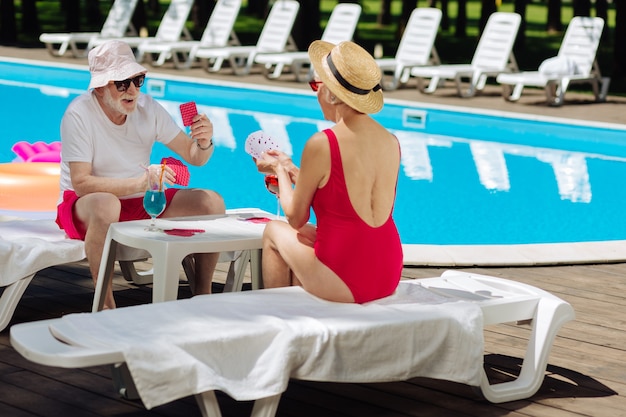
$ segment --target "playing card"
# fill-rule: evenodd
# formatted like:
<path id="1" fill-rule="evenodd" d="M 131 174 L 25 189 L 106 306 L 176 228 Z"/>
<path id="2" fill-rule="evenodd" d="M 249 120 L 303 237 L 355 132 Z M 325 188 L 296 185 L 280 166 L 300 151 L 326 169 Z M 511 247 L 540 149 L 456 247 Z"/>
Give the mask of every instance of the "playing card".
<path id="1" fill-rule="evenodd" d="M 279 148 L 276 142 L 267 134 L 260 130 L 250 134 L 247 138 L 245 144 L 245 151 L 250 155 L 255 158 L 259 158 L 262 153 L 271 150 L 278 150 Z"/>
<path id="2" fill-rule="evenodd" d="M 172 157 L 168 157 L 161 160 L 161 164 L 165 163 L 166 165 L 173 169 L 176 174 L 176 184 L 183 186 L 187 186 L 189 183 L 190 175 L 187 166 L 183 164 L 180 160 Z"/>
<path id="3" fill-rule="evenodd" d="M 184 103 L 180 105 L 180 110 L 182 118 L 183 124 L 185 126 L 190 126 L 193 122 L 193 117 L 198 113 L 196 103 L 194 101 L 190 102 Z"/>

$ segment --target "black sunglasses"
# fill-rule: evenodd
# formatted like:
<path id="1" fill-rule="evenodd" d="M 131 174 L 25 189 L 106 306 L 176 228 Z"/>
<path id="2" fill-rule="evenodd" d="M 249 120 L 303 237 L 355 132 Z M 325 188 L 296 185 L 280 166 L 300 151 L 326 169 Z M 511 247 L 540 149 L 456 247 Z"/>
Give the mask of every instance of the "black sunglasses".
<path id="1" fill-rule="evenodd" d="M 135 87 L 139 89 L 144 83 L 145 79 L 145 74 L 141 74 L 137 76 L 136 77 L 120 81 L 113 81 L 115 85 L 118 92 L 123 92 L 127 91 L 130 86 L 131 82 L 133 83 Z"/>

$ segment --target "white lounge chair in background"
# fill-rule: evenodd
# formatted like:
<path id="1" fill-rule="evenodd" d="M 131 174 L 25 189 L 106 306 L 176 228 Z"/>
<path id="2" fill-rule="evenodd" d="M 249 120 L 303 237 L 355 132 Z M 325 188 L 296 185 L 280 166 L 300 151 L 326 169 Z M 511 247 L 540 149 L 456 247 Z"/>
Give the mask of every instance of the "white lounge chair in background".
<path id="1" fill-rule="evenodd" d="M 201 60 L 205 69 L 210 72 L 215 72 L 220 70 L 224 61 L 228 61 L 235 74 L 244 75 L 249 73 L 257 54 L 264 53 L 280 53 L 291 50 L 296 50 L 296 46 L 291 36 L 291 32 L 299 9 L 299 2 L 294 0 L 277 0 L 273 4 L 256 45 L 252 46 L 233 46 L 217 48 L 198 48 L 195 53 L 196 58 Z"/>
<path id="2" fill-rule="evenodd" d="M 272 79 L 278 78 L 282 73 L 284 67 L 291 67 L 291 72 L 294 73 L 298 81 L 306 81 L 310 80 L 312 75 L 310 66 L 310 62 L 307 51 L 292 51 L 280 53 L 259 53 L 255 57 L 253 62 L 264 65 L 266 77 Z M 343 41 L 352 41 L 361 12 L 361 6 L 355 3 L 339 3 L 333 9 L 320 39 L 331 43 L 337 44 Z M 307 71 L 302 75 L 303 68 Z"/>
<path id="3" fill-rule="evenodd" d="M 436 8 L 418 7 L 412 12 L 399 44 L 396 54 L 394 58 L 380 58 L 375 60 L 385 75 L 391 74 L 391 81 L 384 80 L 382 85 L 385 90 L 393 90 L 409 81 L 411 69 L 417 66 L 440 65 L 440 60 L 435 47 L 435 41 L 438 31 L 442 15 L 441 10 Z"/>
<path id="4" fill-rule="evenodd" d="M 281 395 L 290 379 L 358 383 L 405 380 L 419 376 L 453 381 L 477 387 L 489 402 L 499 403 L 524 399 L 535 394 L 543 382 L 551 348 L 560 328 L 576 316 L 569 303 L 539 288 L 509 280 L 457 271 L 448 271 L 439 277 L 401 281 L 395 295 L 361 305 L 327 302 L 311 295 L 299 287 L 292 287 L 199 296 L 184 300 L 135 306 L 89 314 L 70 314 L 61 318 L 13 325 L 10 332 L 12 346 L 24 357 L 39 364 L 67 368 L 111 365 L 117 392 L 131 398 L 140 397 L 148 409 L 194 394 L 204 416 L 221 414 L 214 390 L 221 390 L 237 400 L 255 400 L 252 416 L 270 417 L 275 415 Z M 502 323 L 529 325 L 528 341 L 519 377 L 505 382 L 490 382 L 484 368 L 483 328 Z M 515 344 L 521 343 L 516 332 Z"/>
<path id="5" fill-rule="evenodd" d="M 116 38 L 125 42 L 132 48 L 136 49 L 141 43 L 148 42 L 171 42 L 183 39 L 192 40 L 192 35 L 185 26 L 195 0 L 172 0 L 159 24 L 157 31 L 154 37 L 145 37 L 137 36 Z M 109 39 L 102 39 L 98 38 L 91 41 L 91 46 L 95 47 L 105 42 Z M 137 60 L 141 63 L 142 57 L 137 55 Z"/>
<path id="6" fill-rule="evenodd" d="M 156 39 L 147 41 L 137 45 L 138 57 L 149 60 L 153 66 L 162 66 L 167 59 L 173 59 L 176 68 L 189 68 L 195 60 L 195 52 L 200 48 L 208 48 L 232 46 L 241 44 L 233 30 L 235 22 L 241 7 L 241 0 L 218 0 L 208 21 L 202 36 L 200 40 L 161 41 Z M 152 54 L 159 54 L 156 61 L 152 60 Z"/>
<path id="7" fill-rule="evenodd" d="M 47 49 L 52 56 L 63 56 L 69 48 L 74 57 L 85 57 L 87 53 L 93 46 L 89 43 L 98 38 L 106 39 L 111 38 L 117 38 L 127 36 L 137 36 L 138 34 L 131 22 L 132 17 L 138 0 L 115 0 L 110 9 L 106 19 L 100 32 L 51 33 L 42 33 L 38 39 L 45 44 Z"/>
<path id="8" fill-rule="evenodd" d="M 412 68 L 411 75 L 417 77 L 418 87 L 423 93 L 433 93 L 443 80 L 454 80 L 460 97 L 471 97 L 478 91 L 482 90 L 486 84 L 488 77 L 495 77 L 501 73 L 518 71 L 518 67 L 512 51 L 514 42 L 520 26 L 521 18 L 519 14 L 506 12 L 495 12 L 490 16 L 481 36 L 471 62 L 467 64 L 446 64 L 434 66 L 420 66 Z M 424 88 L 423 79 L 430 79 L 428 86 Z M 464 80 L 468 80 L 469 84 L 467 88 L 463 87 Z"/>
<path id="9" fill-rule="evenodd" d="M 605 101 L 610 81 L 610 77 L 602 77 L 596 56 L 604 26 L 604 19 L 597 17 L 573 17 L 568 26 L 556 57 L 545 60 L 536 71 L 527 71 L 516 73 L 498 75 L 496 80 L 503 86 L 503 97 L 509 101 L 518 101 L 525 86 L 544 87 L 548 104 L 558 106 L 562 105 L 565 93 L 570 85 L 586 83 L 591 84 L 597 101 Z"/>

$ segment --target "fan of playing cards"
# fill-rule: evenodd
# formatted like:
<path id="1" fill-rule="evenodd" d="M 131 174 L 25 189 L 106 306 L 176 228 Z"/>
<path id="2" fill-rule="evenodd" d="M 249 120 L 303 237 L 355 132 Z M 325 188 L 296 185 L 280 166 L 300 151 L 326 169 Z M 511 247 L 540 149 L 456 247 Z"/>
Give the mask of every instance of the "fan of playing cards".
<path id="1" fill-rule="evenodd" d="M 262 131 L 257 131 L 250 134 L 247 138 L 245 144 L 245 151 L 254 158 L 257 159 L 261 157 L 261 154 L 270 150 L 280 150 L 277 144 L 269 135 Z M 265 176 L 265 184 L 268 191 L 277 196 L 277 211 L 276 218 L 280 218 L 280 210 L 281 208 L 278 194 L 279 190 L 278 180 L 276 175 L 268 175 Z"/>
<path id="2" fill-rule="evenodd" d="M 278 146 L 274 139 L 264 132 L 260 130 L 250 134 L 247 138 L 245 144 L 245 151 L 254 158 L 260 158 L 261 154 L 269 150 L 279 150 Z"/>

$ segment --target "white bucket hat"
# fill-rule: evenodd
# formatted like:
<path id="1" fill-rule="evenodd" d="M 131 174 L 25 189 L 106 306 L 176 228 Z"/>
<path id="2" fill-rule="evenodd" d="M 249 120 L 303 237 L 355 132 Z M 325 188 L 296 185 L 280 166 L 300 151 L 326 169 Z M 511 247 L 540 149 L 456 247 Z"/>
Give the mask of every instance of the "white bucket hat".
<path id="1" fill-rule="evenodd" d="M 146 73 L 148 69 L 137 63 L 133 52 L 129 45 L 121 41 L 113 40 L 104 43 L 89 51 L 88 57 L 89 69 L 91 76 L 90 83 L 88 89 L 100 87 L 107 85 L 111 81 L 120 81 L 125 80 L 139 73 Z"/>

